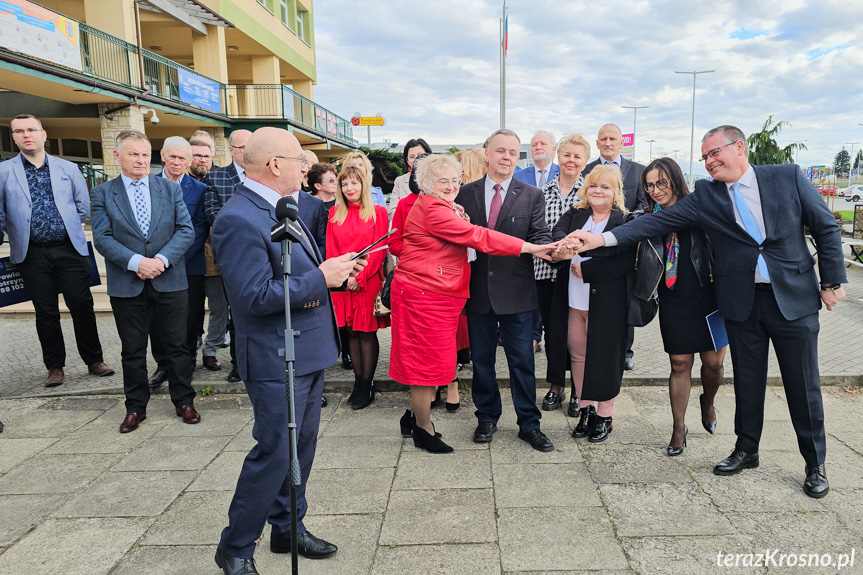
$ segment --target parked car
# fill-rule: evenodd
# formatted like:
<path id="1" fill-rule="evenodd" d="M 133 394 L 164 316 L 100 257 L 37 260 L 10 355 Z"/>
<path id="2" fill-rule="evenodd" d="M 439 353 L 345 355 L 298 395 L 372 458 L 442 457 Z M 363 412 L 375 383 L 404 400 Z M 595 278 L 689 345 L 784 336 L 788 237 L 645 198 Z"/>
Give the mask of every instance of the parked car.
<path id="1" fill-rule="evenodd" d="M 863 196 L 863 185 L 856 184 L 843 189 L 836 195 L 844 196 L 846 202 L 859 202 Z"/>
<path id="2" fill-rule="evenodd" d="M 833 196 L 837 195 L 838 186 L 831 184 L 823 184 L 817 186 L 822 196 Z"/>

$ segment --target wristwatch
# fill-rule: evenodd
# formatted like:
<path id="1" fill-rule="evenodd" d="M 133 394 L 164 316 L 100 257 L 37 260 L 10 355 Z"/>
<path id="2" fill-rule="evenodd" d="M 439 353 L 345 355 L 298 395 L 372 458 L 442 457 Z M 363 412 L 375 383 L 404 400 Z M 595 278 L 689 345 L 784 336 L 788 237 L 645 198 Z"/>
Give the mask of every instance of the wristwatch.
<path id="1" fill-rule="evenodd" d="M 820 289 L 823 291 L 834 291 L 841 288 L 841 284 L 821 284 Z"/>

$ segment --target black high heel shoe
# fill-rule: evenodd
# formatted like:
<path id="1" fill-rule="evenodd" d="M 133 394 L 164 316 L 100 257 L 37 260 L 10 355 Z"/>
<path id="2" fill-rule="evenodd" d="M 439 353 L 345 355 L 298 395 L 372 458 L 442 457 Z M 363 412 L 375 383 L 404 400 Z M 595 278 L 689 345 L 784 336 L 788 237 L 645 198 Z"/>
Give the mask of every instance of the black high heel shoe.
<path id="1" fill-rule="evenodd" d="M 373 402 L 375 394 L 373 380 L 369 379 L 359 378 L 356 390 L 357 395 L 353 402 L 348 401 L 353 410 L 359 410 L 365 408 Z M 355 396 L 352 393 L 352 398 Z"/>
<path id="2" fill-rule="evenodd" d="M 435 398 L 432 402 L 431 404 L 431 408 L 437 407 L 441 402 L 442 401 L 441 392 L 442 389 L 448 387 L 446 386 L 438 386 L 436 391 Z"/>
<path id="3" fill-rule="evenodd" d="M 441 440 L 441 435 L 435 431 L 434 435 L 430 434 L 422 428 L 417 426 L 414 420 L 413 431 L 413 438 L 415 447 L 424 449 L 431 453 L 449 453 L 455 451 L 452 447 L 448 445 Z"/>
<path id="4" fill-rule="evenodd" d="M 704 396 L 703 392 L 699 397 L 700 407 L 701 405 L 702 420 L 702 424 L 704 428 L 708 433 L 713 434 L 715 433 L 717 422 L 716 418 L 712 421 L 707 421 L 703 419 L 703 414 L 705 409 Z"/>
<path id="5" fill-rule="evenodd" d="M 401 417 L 399 422 L 400 426 L 400 430 L 402 437 L 411 437 L 414 419 L 413 413 L 408 409 L 407 409 L 402 417 Z"/>
<path id="6" fill-rule="evenodd" d="M 684 428 L 684 441 L 682 446 L 678 447 L 674 447 L 669 444 L 667 447 L 667 454 L 670 456 L 677 456 L 681 454 L 684 450 L 687 444 L 688 428 L 686 425 Z"/>

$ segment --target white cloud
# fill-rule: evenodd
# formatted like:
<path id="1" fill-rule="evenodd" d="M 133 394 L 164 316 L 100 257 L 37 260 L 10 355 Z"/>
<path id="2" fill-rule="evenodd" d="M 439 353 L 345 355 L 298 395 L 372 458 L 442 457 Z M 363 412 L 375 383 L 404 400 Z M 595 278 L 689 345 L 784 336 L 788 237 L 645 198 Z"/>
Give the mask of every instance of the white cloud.
<path id="1" fill-rule="evenodd" d="M 863 140 L 863 113 L 858 105 L 863 88 L 863 51 L 859 46 L 863 28 L 863 4 L 854 2 L 790 0 L 736 0 L 706 3 L 680 0 L 621 0 L 602 3 L 541 0 L 508 1 L 510 40 L 507 67 L 507 126 L 525 137 L 542 127 L 559 135 L 578 130 L 591 140 L 601 124 L 612 121 L 631 132 L 633 113 L 620 105 L 651 106 L 638 112 L 637 159 L 647 161 L 648 139 L 655 139 L 654 154 L 678 151 L 678 160 L 688 165 L 693 77 L 675 74 L 675 70 L 717 70 L 698 77 L 696 99 L 696 156 L 701 133 L 716 125 L 731 122 L 747 133 L 757 130 L 768 116 L 792 123 L 779 136 L 780 145 L 804 139 L 810 150 L 800 153 L 800 163 L 829 163 L 845 142 Z M 372 139 L 401 142 L 420 136 L 435 144 L 481 142 L 499 124 L 499 21 L 502 4 L 485 0 L 422 2 L 411 0 L 379 0 L 360 4 L 346 0 L 322 0 L 315 5 L 318 82 L 315 100 L 342 116 L 383 114 L 388 120 L 384 128 L 372 128 Z M 357 130 L 354 137 L 365 142 L 366 130 Z"/>

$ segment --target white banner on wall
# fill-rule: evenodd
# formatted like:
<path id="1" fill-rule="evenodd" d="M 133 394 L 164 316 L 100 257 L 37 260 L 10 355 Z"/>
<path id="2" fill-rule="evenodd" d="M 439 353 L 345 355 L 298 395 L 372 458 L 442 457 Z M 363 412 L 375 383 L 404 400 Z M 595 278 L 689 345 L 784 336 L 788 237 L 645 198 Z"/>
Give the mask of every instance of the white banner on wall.
<path id="1" fill-rule="evenodd" d="M 26 0 L 0 0 L 0 47 L 81 71 L 83 67 L 81 54 L 78 22 L 46 9 Z"/>

